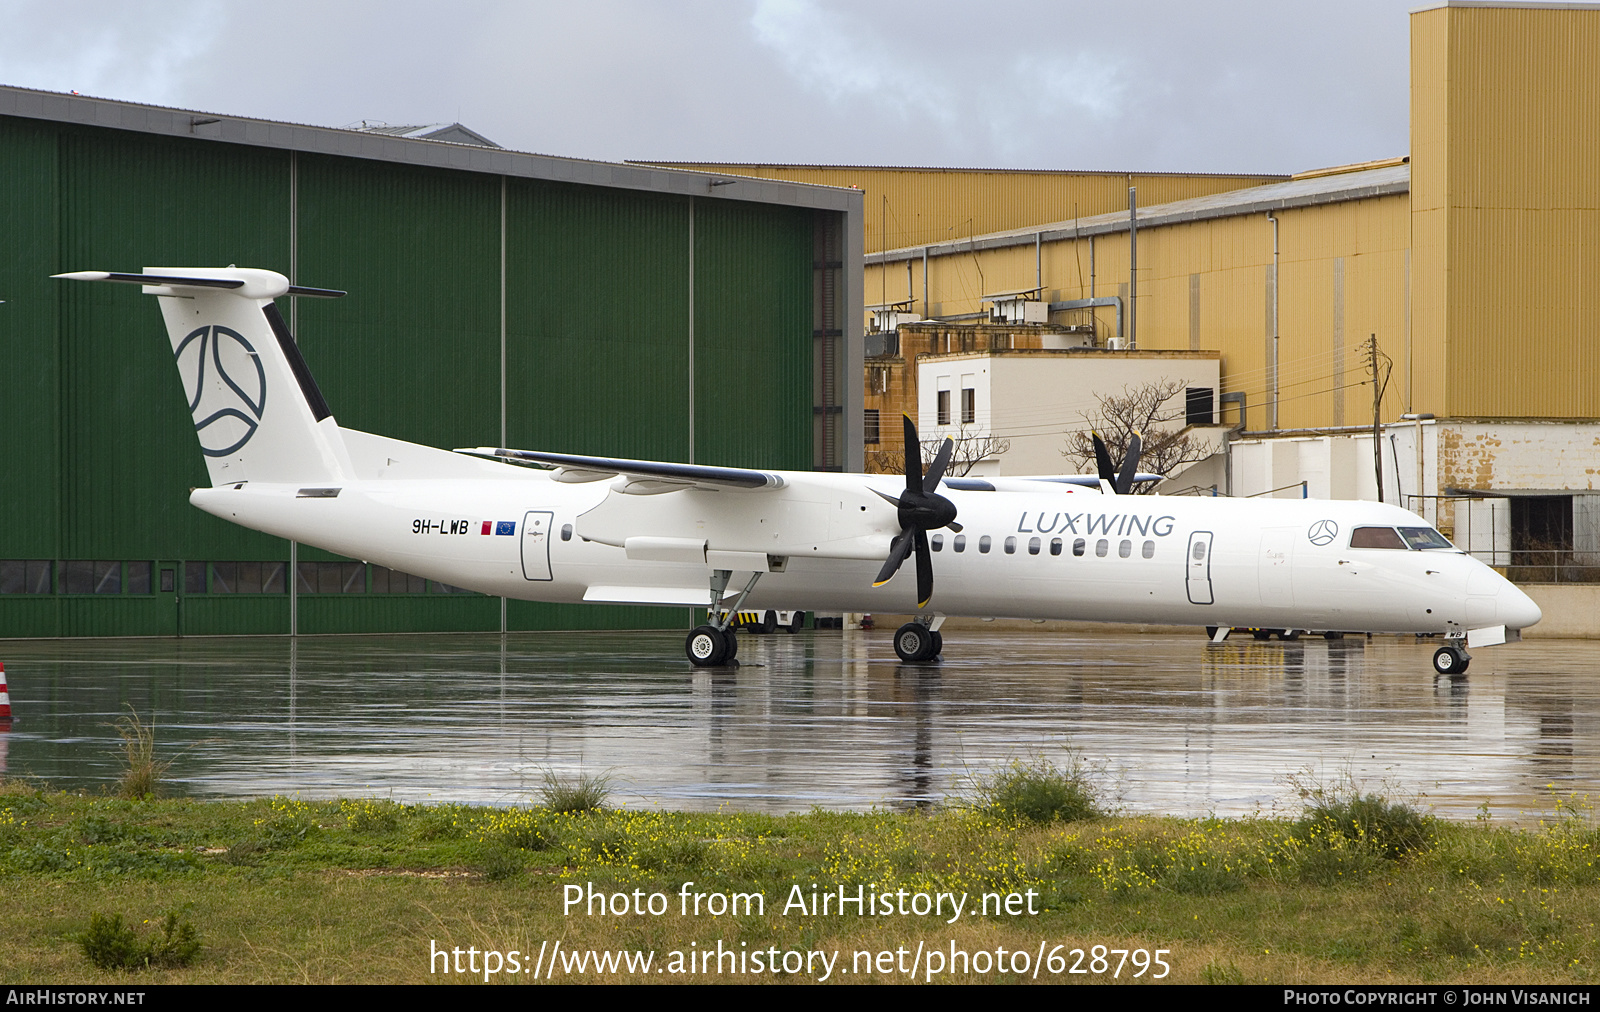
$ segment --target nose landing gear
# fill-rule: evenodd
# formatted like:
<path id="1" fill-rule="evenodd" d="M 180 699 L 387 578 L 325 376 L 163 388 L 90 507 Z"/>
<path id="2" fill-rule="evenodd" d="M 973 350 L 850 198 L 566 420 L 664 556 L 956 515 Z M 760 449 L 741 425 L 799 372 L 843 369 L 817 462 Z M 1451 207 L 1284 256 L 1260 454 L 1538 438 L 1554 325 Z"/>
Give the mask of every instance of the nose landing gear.
<path id="1" fill-rule="evenodd" d="M 1440 647 L 1433 655 L 1433 666 L 1437 674 L 1453 676 L 1465 673 L 1469 665 L 1471 657 L 1462 646 L 1452 644 Z"/>

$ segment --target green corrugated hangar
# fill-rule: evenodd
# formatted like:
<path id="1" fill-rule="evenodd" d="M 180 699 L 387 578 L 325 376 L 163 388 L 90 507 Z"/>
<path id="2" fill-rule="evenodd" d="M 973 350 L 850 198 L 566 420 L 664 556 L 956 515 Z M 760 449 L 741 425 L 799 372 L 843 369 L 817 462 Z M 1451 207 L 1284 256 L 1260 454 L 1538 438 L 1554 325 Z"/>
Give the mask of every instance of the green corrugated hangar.
<path id="1" fill-rule="evenodd" d="M 275 269 L 300 284 L 349 290 L 342 300 L 281 300 L 305 355 L 340 425 L 445 448 L 491 444 L 613 456 L 798 470 L 861 470 L 861 193 L 837 188 L 542 156 L 473 145 L 295 125 L 0 87 L 0 377 L 0 504 L 0 637 L 251 634 L 686 627 L 688 610 L 544 605 L 474 595 L 238 528 L 188 506 L 189 488 L 209 484 L 155 300 L 121 286 L 69 285 L 48 278 L 65 270 L 234 265 Z"/>

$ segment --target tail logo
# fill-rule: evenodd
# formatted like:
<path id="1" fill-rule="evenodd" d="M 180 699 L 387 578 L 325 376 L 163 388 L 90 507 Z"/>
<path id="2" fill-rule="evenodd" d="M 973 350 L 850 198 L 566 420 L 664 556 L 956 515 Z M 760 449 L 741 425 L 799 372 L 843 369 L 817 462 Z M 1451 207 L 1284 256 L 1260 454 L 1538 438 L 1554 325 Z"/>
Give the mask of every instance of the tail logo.
<path id="1" fill-rule="evenodd" d="M 235 453 L 251 440 L 257 430 L 264 411 L 266 388 L 265 372 L 257 352 L 245 337 L 228 327 L 212 325 L 198 328 L 183 339 L 175 353 L 203 453 L 208 456 L 221 457 Z"/>

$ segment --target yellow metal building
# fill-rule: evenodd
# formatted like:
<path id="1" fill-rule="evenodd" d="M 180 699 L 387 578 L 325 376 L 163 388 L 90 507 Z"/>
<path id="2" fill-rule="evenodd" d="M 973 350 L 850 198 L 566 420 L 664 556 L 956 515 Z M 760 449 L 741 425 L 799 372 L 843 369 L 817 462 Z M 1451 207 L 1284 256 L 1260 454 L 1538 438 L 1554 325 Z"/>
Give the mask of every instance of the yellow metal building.
<path id="1" fill-rule="evenodd" d="M 717 170 L 865 189 L 866 302 L 905 302 L 918 315 L 955 323 L 987 312 L 991 293 L 1039 288 L 1052 324 L 1092 323 L 1100 346 L 1221 351 L 1224 392 L 1244 393 L 1252 432 L 1371 424 L 1374 412 L 1370 338 L 1375 338 L 1381 374 L 1393 362 L 1378 414 L 1387 423 L 1410 411 L 1445 417 L 1589 420 L 1600 413 L 1600 6 L 1452 1 L 1411 13 L 1411 156 L 1280 177 L 724 165 Z M 1137 269 L 1131 274 L 1128 187 L 1138 194 Z M 1093 297 L 1110 304 L 1089 308 L 1062 306 Z"/>

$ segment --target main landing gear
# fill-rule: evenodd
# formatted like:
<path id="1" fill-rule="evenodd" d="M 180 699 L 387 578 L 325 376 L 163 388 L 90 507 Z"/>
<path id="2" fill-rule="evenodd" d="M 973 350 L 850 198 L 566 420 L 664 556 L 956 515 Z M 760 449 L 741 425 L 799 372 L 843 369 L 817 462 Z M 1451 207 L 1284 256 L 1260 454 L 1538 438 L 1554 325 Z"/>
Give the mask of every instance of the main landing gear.
<path id="1" fill-rule="evenodd" d="M 1433 655 L 1433 666 L 1437 674 L 1452 676 L 1465 674 L 1470 662 L 1470 656 L 1463 647 L 1457 644 L 1450 644 L 1439 648 Z"/>
<path id="2" fill-rule="evenodd" d="M 688 634 L 685 643 L 686 656 L 695 667 L 719 667 L 736 663 L 738 643 L 733 622 L 739 608 L 762 574 L 755 571 L 730 608 L 723 609 L 720 605 L 732 574 L 731 570 L 714 570 L 710 583 L 710 605 L 708 611 L 708 624 L 697 627 Z"/>
<path id="3" fill-rule="evenodd" d="M 894 649 L 902 661 L 908 663 L 922 663 L 937 660 L 942 650 L 942 636 L 937 627 L 942 621 L 942 616 L 927 616 L 903 625 L 896 632 L 894 638 Z"/>

